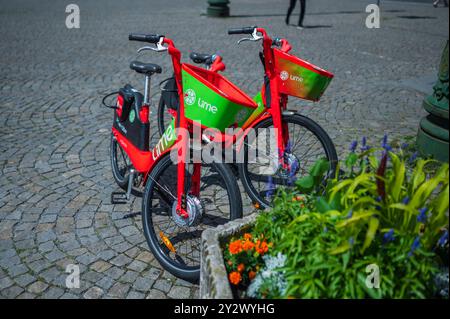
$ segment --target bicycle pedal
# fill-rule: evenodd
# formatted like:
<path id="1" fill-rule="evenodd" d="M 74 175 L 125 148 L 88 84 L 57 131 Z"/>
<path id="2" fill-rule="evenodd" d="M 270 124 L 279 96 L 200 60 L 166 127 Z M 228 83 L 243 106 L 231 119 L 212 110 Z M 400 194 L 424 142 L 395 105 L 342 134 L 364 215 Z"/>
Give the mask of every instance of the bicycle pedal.
<path id="1" fill-rule="evenodd" d="M 125 204 L 128 202 L 127 195 L 125 192 L 112 192 L 111 195 L 111 204 Z"/>

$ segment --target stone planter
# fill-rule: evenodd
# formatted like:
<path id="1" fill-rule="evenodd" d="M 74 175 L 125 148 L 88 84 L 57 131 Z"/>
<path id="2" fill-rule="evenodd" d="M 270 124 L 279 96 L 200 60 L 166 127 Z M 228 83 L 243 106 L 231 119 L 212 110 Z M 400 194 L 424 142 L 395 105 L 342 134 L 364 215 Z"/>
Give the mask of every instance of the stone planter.
<path id="1" fill-rule="evenodd" d="M 233 294 L 228 279 L 223 257 L 222 250 L 225 244 L 231 237 L 240 235 L 247 231 L 252 227 L 256 220 L 258 213 L 255 213 L 244 218 L 232 221 L 213 229 L 209 229 L 203 232 L 201 244 L 200 286 L 200 298 L 205 299 L 233 299 Z"/>

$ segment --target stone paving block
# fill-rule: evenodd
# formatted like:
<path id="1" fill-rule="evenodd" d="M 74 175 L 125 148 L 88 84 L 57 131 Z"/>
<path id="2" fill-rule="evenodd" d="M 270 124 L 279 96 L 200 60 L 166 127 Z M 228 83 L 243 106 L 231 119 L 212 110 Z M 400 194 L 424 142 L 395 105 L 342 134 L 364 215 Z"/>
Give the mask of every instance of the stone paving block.
<path id="1" fill-rule="evenodd" d="M 38 294 L 42 293 L 46 288 L 47 290 L 48 284 L 45 283 L 41 281 L 36 281 L 36 282 L 28 286 L 27 290 L 32 293 L 34 294 Z"/>
<path id="2" fill-rule="evenodd" d="M 125 298 L 129 289 L 130 289 L 130 285 L 121 283 L 118 282 L 112 286 L 108 292 L 108 295 L 119 298 Z"/>
<path id="3" fill-rule="evenodd" d="M 147 299 L 167 299 L 167 295 L 166 293 L 156 289 L 151 289 L 148 294 L 146 298 Z"/>
<path id="4" fill-rule="evenodd" d="M 111 5 L 100 9 L 101 3 L 90 3 L 91 12 L 76 35 L 83 40 L 81 51 L 73 50 L 74 42 L 60 22 L 59 7 L 46 2 L 27 3 L 27 10 L 18 10 L 15 1 L 2 1 L 2 33 L 4 38 L 0 45 L 0 68 L 3 72 L 0 88 L 3 99 L 0 104 L 2 135 L 0 146 L 0 297 L 5 298 L 168 298 L 198 298 L 197 286 L 178 279 L 164 270 L 151 253 L 142 231 L 141 198 L 134 198 L 127 205 L 111 205 L 110 192 L 118 190 L 111 173 L 109 154 L 111 114 L 99 107 L 99 100 L 104 93 L 128 83 L 141 83 L 142 78 L 130 71 L 123 59 L 133 53 L 135 48 L 124 45 L 123 33 L 111 34 L 110 30 L 131 29 L 128 19 L 109 20 L 99 16 L 99 12 L 106 16 L 133 16 L 132 30 L 146 29 L 149 9 L 154 13 L 152 23 L 167 28 L 166 0 L 135 0 L 132 10 L 118 4 L 120 0 L 110 0 Z M 331 11 L 328 0 L 316 0 L 306 17 L 306 24 L 329 25 L 331 28 L 308 28 L 300 32 L 283 24 L 284 0 L 260 0 L 257 7 L 253 1 L 242 1 L 233 8 L 233 15 L 256 15 L 245 19 L 253 24 L 269 26 L 270 34 L 287 36 L 293 46 L 293 53 L 335 73 L 336 77 L 319 102 L 315 103 L 289 98 L 289 107 L 313 119 L 325 128 L 335 143 L 339 154 L 345 154 L 351 141 L 367 135 L 370 145 L 377 145 L 386 131 L 392 139 L 416 135 L 419 119 L 425 114 L 420 105 L 425 93 L 410 87 L 407 83 L 430 75 L 434 77 L 444 41 L 448 39 L 448 10 L 437 10 L 430 6 L 389 1 L 383 4 L 383 26 L 375 33 L 363 25 L 365 15 L 358 0 L 342 0 Z M 211 37 L 198 37 L 198 31 L 204 29 L 205 18 L 198 18 L 206 5 L 205 1 L 179 0 L 171 10 L 171 19 L 180 23 L 169 27 L 174 38 L 183 37 L 186 41 L 183 52 L 202 50 L 216 52 L 218 43 L 229 67 L 227 77 L 251 95 L 256 94 L 262 82 L 258 50 L 253 46 L 235 46 L 235 40 L 224 33 L 231 20 L 207 19 L 209 33 L 224 35 L 213 41 Z M 66 268 L 68 264 L 80 265 L 82 287 L 78 289 L 65 288 Z M 161 79 L 172 74 L 170 60 L 162 55 L 153 57 L 163 68 Z M 61 47 L 76 52 L 82 52 L 86 58 L 70 62 Z M 399 17 L 395 10 L 403 10 L 402 15 L 433 17 L 433 23 L 426 19 L 407 20 Z M 151 120 L 152 141 L 158 139 L 155 111 Z M 254 209 L 244 193 L 244 215 L 250 214 Z M 159 98 L 158 84 L 154 82 L 152 104 L 157 105 Z M 18 21 L 28 21 L 21 25 L 21 42 L 15 38 Z M 94 39 L 89 34 L 96 29 L 99 36 Z M 361 13 L 341 15 L 337 11 Z M 111 46 L 116 50 L 104 51 L 105 46 Z M 42 33 L 42 20 L 48 32 Z M 84 8 L 86 0 L 80 0 L 80 6 Z M 19 58 L 30 63 L 17 63 Z"/>
<path id="5" fill-rule="evenodd" d="M 190 298 L 190 289 L 186 287 L 177 286 L 173 286 L 173 287 L 168 294 L 169 297 L 175 299 L 186 299 Z"/>
<path id="6" fill-rule="evenodd" d="M 155 281 L 149 278 L 139 277 L 135 280 L 133 287 L 134 289 L 145 292 L 148 292 L 154 283 Z"/>
<path id="7" fill-rule="evenodd" d="M 15 282 L 22 287 L 28 286 L 30 284 L 35 281 L 36 281 L 36 278 L 33 276 L 27 273 L 25 274 L 23 274 L 15 278 L 14 279 Z M 1 285 L 0 283 L 0 287 L 3 287 L 2 283 Z"/>
<path id="8" fill-rule="evenodd" d="M 96 271 L 101 273 L 107 270 L 112 266 L 111 264 L 106 262 L 102 260 L 100 260 L 90 265 L 90 268 Z"/>
<path id="9" fill-rule="evenodd" d="M 172 283 L 166 279 L 159 279 L 154 283 L 153 288 L 160 290 L 166 293 L 168 293 L 170 290 L 172 286 Z"/>
<path id="10" fill-rule="evenodd" d="M 95 287 L 92 287 L 85 292 L 83 296 L 86 299 L 98 299 L 102 296 L 104 292 L 103 289 L 93 286 Z"/>

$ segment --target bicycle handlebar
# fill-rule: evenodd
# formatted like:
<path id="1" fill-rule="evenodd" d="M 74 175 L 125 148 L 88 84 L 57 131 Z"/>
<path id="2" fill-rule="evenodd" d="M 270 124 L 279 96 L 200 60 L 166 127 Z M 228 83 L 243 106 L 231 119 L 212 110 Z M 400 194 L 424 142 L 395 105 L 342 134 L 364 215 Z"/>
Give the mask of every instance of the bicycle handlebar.
<path id="1" fill-rule="evenodd" d="M 136 34 L 133 33 L 129 34 L 129 40 L 132 41 L 137 41 L 150 43 L 157 44 L 163 36 L 164 35 L 158 35 L 150 34 L 152 35 L 144 34 Z"/>
<path id="2" fill-rule="evenodd" d="M 257 26 L 253 26 L 251 27 L 237 28 L 229 29 L 228 32 L 229 35 L 238 34 L 253 34 L 254 30 L 258 27 Z"/>

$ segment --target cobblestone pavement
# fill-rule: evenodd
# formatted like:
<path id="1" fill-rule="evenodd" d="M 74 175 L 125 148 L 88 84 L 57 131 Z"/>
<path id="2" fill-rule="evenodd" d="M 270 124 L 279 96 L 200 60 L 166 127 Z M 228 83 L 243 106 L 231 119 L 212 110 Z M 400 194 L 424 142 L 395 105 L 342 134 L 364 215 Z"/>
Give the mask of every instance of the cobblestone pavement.
<path id="1" fill-rule="evenodd" d="M 371 30 L 364 27 L 366 0 L 308 1 L 307 29 L 301 31 L 284 25 L 285 0 L 233 0 L 231 6 L 233 17 L 228 19 L 214 19 L 199 15 L 206 8 L 206 1 L 195 0 L 75 1 L 81 8 L 81 28 L 69 30 L 65 26 L 65 1 L 0 1 L 0 102 L 0 297 L 5 298 L 192 298 L 198 296 L 198 287 L 177 279 L 162 270 L 148 249 L 141 229 L 140 198 L 127 205 L 110 205 L 110 193 L 116 189 L 111 173 L 108 154 L 111 114 L 99 106 L 103 94 L 129 82 L 141 88 L 142 79 L 127 68 L 139 44 L 127 42 L 127 34 L 132 31 L 166 33 L 186 53 L 192 51 L 221 52 L 229 69 L 225 74 L 249 93 L 256 94 L 261 82 L 261 70 L 257 54 L 258 44 L 235 45 L 237 38 L 226 35 L 226 28 L 247 25 L 267 26 L 271 34 L 288 38 L 297 54 L 335 73 L 336 77 L 319 104 L 291 100 L 290 105 L 316 120 L 326 128 L 342 152 L 351 140 L 366 135 L 375 143 L 386 132 L 395 137 L 414 135 L 422 114 L 421 103 L 427 83 L 434 78 L 444 40 L 448 38 L 448 9 L 435 9 L 430 5 L 383 1 L 381 29 Z M 80 265 L 82 286 L 78 289 L 65 289 L 65 266 L 72 263 Z M 143 59 L 162 65 L 166 75 L 171 73 L 169 57 L 162 54 L 152 54 Z M 159 95 L 155 80 L 153 101 L 157 102 Z"/>

